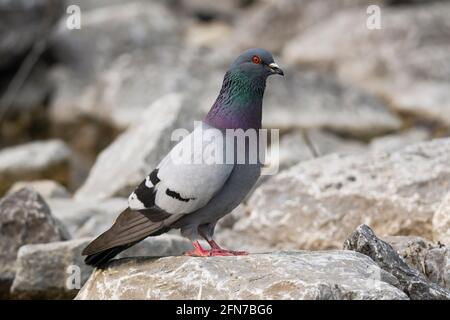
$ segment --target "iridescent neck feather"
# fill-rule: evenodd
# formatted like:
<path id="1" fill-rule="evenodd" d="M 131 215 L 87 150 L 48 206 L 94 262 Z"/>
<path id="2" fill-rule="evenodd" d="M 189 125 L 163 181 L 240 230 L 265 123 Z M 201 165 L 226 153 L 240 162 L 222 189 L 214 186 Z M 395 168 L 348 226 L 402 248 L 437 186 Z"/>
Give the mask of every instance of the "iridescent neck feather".
<path id="1" fill-rule="evenodd" d="M 230 70 L 225 75 L 220 93 L 205 119 L 206 123 L 217 128 L 224 129 L 241 129 L 246 130 L 251 128 L 256 129 L 261 128 L 262 114 L 262 103 L 266 82 L 266 77 L 252 77 L 238 70 Z"/>

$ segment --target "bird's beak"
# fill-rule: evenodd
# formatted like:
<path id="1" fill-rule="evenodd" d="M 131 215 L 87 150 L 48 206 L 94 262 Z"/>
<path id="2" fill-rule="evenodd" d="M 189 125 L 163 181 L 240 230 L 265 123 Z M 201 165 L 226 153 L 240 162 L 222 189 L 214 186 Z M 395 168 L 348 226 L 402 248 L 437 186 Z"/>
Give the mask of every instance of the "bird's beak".
<path id="1" fill-rule="evenodd" d="M 275 63 L 270 63 L 268 66 L 270 70 L 273 74 L 278 74 L 284 76 L 284 73 L 282 69 Z"/>

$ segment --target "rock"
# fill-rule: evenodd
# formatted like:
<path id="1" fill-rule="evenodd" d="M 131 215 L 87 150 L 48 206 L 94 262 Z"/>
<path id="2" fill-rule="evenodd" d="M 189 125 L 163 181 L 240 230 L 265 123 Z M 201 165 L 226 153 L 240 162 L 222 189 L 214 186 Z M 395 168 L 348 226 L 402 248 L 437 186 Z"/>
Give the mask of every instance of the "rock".
<path id="1" fill-rule="evenodd" d="M 51 29 L 53 24 L 59 17 L 63 11 L 63 0 L 37 0 L 33 1 L 23 0 L 5 0 L 0 2 L 0 19 L 2 27 L 0 29 L 0 68 L 6 68 L 12 64 L 16 63 L 22 59 L 24 54 L 28 52 L 35 42 L 43 38 Z"/>
<path id="2" fill-rule="evenodd" d="M 80 8 L 82 12 L 86 12 L 98 9 L 101 9 L 105 7 L 117 6 L 118 5 L 123 5 L 124 1 L 122 0 L 88 0 L 90 1 L 82 0 L 72 0 L 70 4 L 78 5 Z M 149 1 L 147 0 L 130 0 L 126 2 L 129 3 L 137 3 L 139 2 L 144 3 Z M 163 3 L 165 1 L 163 0 L 155 0 L 154 2 L 158 1 Z"/>
<path id="3" fill-rule="evenodd" d="M 439 247 L 430 249 L 426 256 L 424 263 L 425 267 L 425 274 L 429 280 L 433 282 L 450 291 L 450 252 L 448 247 Z"/>
<path id="4" fill-rule="evenodd" d="M 429 281 L 417 270 L 410 267 L 396 252 L 388 243 L 377 238 L 371 229 L 365 225 L 361 225 L 351 234 L 344 244 L 344 249 L 356 251 L 366 255 L 373 259 L 381 268 L 395 276 L 399 282 L 396 286 L 407 294 L 412 300 L 428 300 L 433 299 L 446 300 L 450 300 L 450 291 L 447 290 Z"/>
<path id="5" fill-rule="evenodd" d="M 409 266 L 419 271 L 425 275 L 426 271 L 424 266 L 425 256 L 428 250 L 439 246 L 435 245 L 430 241 L 421 237 L 413 236 L 385 236 L 382 240 L 386 242 L 393 247 L 398 254 L 402 257 Z"/>
<path id="6" fill-rule="evenodd" d="M 126 198 L 112 198 L 103 200 L 85 200 L 79 201 L 71 199 L 49 199 L 49 205 L 54 216 L 58 218 L 68 229 L 73 238 L 93 238 L 98 236 L 111 227 L 117 218 L 121 211 L 125 209 L 128 203 Z M 165 234 L 157 237 L 151 237 L 123 252 L 119 257 L 146 256 L 159 256 L 180 255 L 192 248 L 191 244 L 187 239 L 175 234 Z"/>
<path id="7" fill-rule="evenodd" d="M 447 247 L 441 245 L 437 245 L 425 239 L 418 237 L 394 236 L 390 236 L 383 239 L 389 243 L 406 262 L 411 267 L 419 271 L 424 275 L 432 282 L 437 284 L 442 287 L 450 291 L 450 252 Z"/>
<path id="8" fill-rule="evenodd" d="M 11 297 L 15 299 L 73 299 L 81 287 L 87 280 L 93 269 L 85 264 L 81 252 L 91 239 L 89 238 L 83 238 L 74 240 L 41 244 L 34 244 L 22 246 L 18 252 L 17 261 L 17 270 L 15 279 L 11 288 Z"/>
<path id="9" fill-rule="evenodd" d="M 69 192 L 61 185 L 57 182 L 50 180 L 38 180 L 34 181 L 19 181 L 13 184 L 11 188 L 9 189 L 8 194 L 11 194 L 23 188 L 30 188 L 34 190 L 38 193 L 43 197 L 47 199 L 54 198 L 69 198 L 70 196 Z"/>
<path id="10" fill-rule="evenodd" d="M 223 45 L 224 40 L 230 37 L 231 33 L 231 29 L 230 25 L 223 22 L 212 22 L 207 24 L 203 23 L 192 23 L 187 26 L 186 42 L 188 46 L 197 47 L 203 47 L 214 48 Z"/>
<path id="11" fill-rule="evenodd" d="M 79 30 L 68 30 L 62 20 L 52 42 L 52 48 L 56 55 L 66 63 L 52 73 L 57 86 L 56 93 L 51 105 L 51 118 L 61 124 L 84 124 L 87 118 L 122 130 L 141 116 L 141 112 L 151 103 L 163 95 L 175 91 L 177 84 L 184 75 L 183 68 L 185 58 L 179 56 L 179 47 L 182 46 L 181 25 L 165 6 L 157 2 L 141 1 L 118 5 L 101 6 L 94 10 L 83 11 L 83 27 Z"/>
<path id="12" fill-rule="evenodd" d="M 146 257 L 154 257 L 177 256 L 183 255 L 184 252 L 194 249 L 193 248 L 191 243 L 188 239 L 175 234 L 164 234 L 159 236 L 153 237 L 149 237 L 118 255 L 118 258 L 133 257 L 137 257 L 141 256 Z"/>
<path id="13" fill-rule="evenodd" d="M 248 214 L 248 211 L 246 207 L 242 202 L 241 204 L 237 206 L 234 210 L 218 221 L 216 227 L 215 232 L 217 233 L 219 230 L 224 229 L 231 229 L 237 221 L 238 221 L 244 217 Z"/>
<path id="14" fill-rule="evenodd" d="M 310 130 L 306 132 L 309 139 L 313 146 L 314 150 L 312 150 L 305 141 L 305 136 L 301 131 L 297 130 L 286 134 L 281 137 L 279 147 L 279 165 L 280 169 L 285 169 L 299 163 L 299 162 L 309 160 L 314 158 L 314 152 L 317 152 L 319 156 L 322 156 L 336 152 L 346 154 L 361 153 L 366 151 L 367 149 L 364 144 L 355 140 L 338 138 L 339 137 L 323 130 Z M 268 152 L 271 154 L 272 150 Z"/>
<path id="15" fill-rule="evenodd" d="M 22 246 L 18 252 L 16 277 L 11 288 L 11 297 L 15 299 L 72 299 L 88 279 L 93 269 L 84 263 L 84 257 L 80 254 L 93 238 L 82 238 L 74 240 Z M 166 234 L 156 237 L 148 238 L 122 253 L 117 257 L 134 257 L 139 256 L 156 257 L 176 255 L 181 255 L 185 252 L 192 249 L 190 242 L 181 236 Z"/>
<path id="16" fill-rule="evenodd" d="M 64 24 L 59 25 L 58 33 L 53 37 L 52 50 L 63 63 L 52 69 L 52 78 L 56 86 L 56 91 L 51 100 L 50 115 L 55 135 L 62 137 L 83 155 L 89 155 L 90 160 L 94 161 L 96 155 L 113 141 L 117 135 L 141 119 L 147 107 L 165 95 L 177 92 L 194 98 L 190 107 L 184 110 L 192 114 L 199 110 L 209 109 L 218 94 L 225 70 L 236 54 L 222 49 L 216 50 L 214 45 L 221 33 L 227 33 L 225 24 L 218 22 L 208 27 L 196 28 L 196 24 L 182 15 L 175 16 L 176 8 L 171 11 L 166 7 L 168 1 L 135 1 L 120 5 L 114 0 L 115 5 L 107 5 L 102 1 L 96 1 L 97 6 L 90 10 L 89 4 L 85 4 L 83 14 L 83 26 L 81 30 L 68 30 Z M 206 44 L 213 46 L 215 50 L 199 47 Z M 191 43 L 194 35 L 199 43 Z"/>
<path id="17" fill-rule="evenodd" d="M 450 191 L 449 191 L 436 212 L 433 217 L 433 239 L 436 241 L 440 241 L 450 247 Z"/>
<path id="18" fill-rule="evenodd" d="M 387 5 L 397 6 L 398 5 L 402 6 L 407 5 L 427 4 L 428 4 L 432 2 L 442 1 L 440 0 L 387 0 L 385 1 Z"/>
<path id="19" fill-rule="evenodd" d="M 238 15 L 240 9 L 246 6 L 249 1 L 247 0 L 214 1 L 205 0 L 178 0 L 177 3 L 177 9 L 184 12 L 189 15 L 197 18 L 202 21 L 206 22 L 210 22 L 212 20 L 224 20 L 228 21 L 233 19 L 234 17 Z"/>
<path id="20" fill-rule="evenodd" d="M 446 82 L 437 82 L 416 80 L 414 84 L 406 86 L 399 87 L 396 92 L 385 93 L 389 100 L 392 108 L 403 114 L 411 115 L 420 121 L 428 120 L 430 122 L 441 125 L 448 130 L 450 127 L 450 79 Z"/>
<path id="21" fill-rule="evenodd" d="M 260 186 L 249 199 L 248 205 L 251 214 L 235 225 L 234 230 L 277 248 L 326 249 L 339 247 L 346 237 L 360 224 L 365 223 L 370 224 L 380 235 L 416 235 L 431 239 L 433 214 L 450 187 L 450 139 L 437 139 L 432 141 L 414 145 L 393 153 L 350 155 L 335 154 L 301 163 L 272 177 Z"/>
<path id="22" fill-rule="evenodd" d="M 253 253 L 261 253 L 270 252 L 272 249 L 270 245 L 259 239 L 256 239 L 250 235 L 244 234 L 238 231 L 234 230 L 235 225 L 246 219 L 250 215 L 249 208 L 243 203 L 242 203 L 230 213 L 220 220 L 217 223 L 214 236 L 216 241 L 220 246 L 230 250 L 245 251 Z"/>
<path id="23" fill-rule="evenodd" d="M 191 125 L 196 117 L 192 115 L 192 110 L 189 110 L 190 104 L 186 102 L 182 95 L 172 94 L 162 98 L 151 105 L 141 117 L 141 121 L 134 125 L 119 137 L 106 149 L 100 154 L 85 183 L 76 193 L 75 198 L 80 199 L 86 198 L 97 199 L 102 199 L 115 196 L 128 196 L 131 192 L 162 159 L 174 144 L 170 141 L 172 133 L 175 129 L 182 128 L 187 124 Z"/>
<path id="24" fill-rule="evenodd" d="M 48 122 L 46 118 L 47 114 L 46 103 L 53 90 L 53 85 L 50 77 L 48 73 L 49 63 L 42 61 L 37 61 L 35 65 L 17 93 L 13 94 L 13 90 L 9 87 L 14 77 L 18 71 L 13 67 L 11 67 L 0 75 L 0 94 L 2 98 L 0 102 L 0 109 L 2 112 L 2 124 L 0 133 L 2 133 L 2 140 L 8 143 L 21 143 L 29 139 L 26 135 L 32 135 L 39 125 L 40 135 L 44 132 L 48 131 Z"/>
<path id="25" fill-rule="evenodd" d="M 66 232 L 51 214 L 49 207 L 39 194 L 29 189 L 23 189 L 4 198 L 0 202 L 0 296 L 4 297 L 8 296 L 10 287 L 14 278 L 16 267 L 16 261 L 17 253 L 20 247 L 26 244 L 44 243 L 69 239 Z"/>
<path id="26" fill-rule="evenodd" d="M 431 134 L 428 130 L 419 128 L 413 128 L 406 131 L 375 138 L 371 141 L 369 147 L 372 151 L 377 152 L 383 152 L 381 151 L 392 152 L 398 150 L 407 146 L 413 144 L 425 141 L 431 139 Z"/>
<path id="27" fill-rule="evenodd" d="M 85 200 L 61 199 L 50 199 L 48 203 L 54 216 L 58 218 L 64 225 L 66 225 L 73 238 L 92 237 L 96 237 L 105 231 L 113 224 L 117 217 L 127 206 L 127 198 L 112 198 L 99 201 Z"/>
<path id="28" fill-rule="evenodd" d="M 361 8 L 344 10 L 313 26 L 287 43 L 283 51 L 284 58 L 291 63 L 307 65 L 334 71 L 340 79 L 344 79 L 382 96 L 390 103 L 391 107 L 399 111 L 415 115 L 419 120 L 428 119 L 449 127 L 450 123 L 450 45 L 449 41 L 450 29 L 447 19 L 450 12 L 450 4 L 446 2 L 437 2 L 426 5 L 397 8 L 393 7 L 382 7 L 381 30 L 371 30 L 366 27 L 367 14 L 361 14 Z"/>
<path id="29" fill-rule="evenodd" d="M 370 4 L 375 4 L 380 1 L 366 0 L 337 0 L 333 1 L 321 0 L 266 0 L 264 1 L 258 1 L 243 14 L 239 15 L 236 23 L 234 39 L 234 44 L 241 48 L 260 47 L 262 40 L 267 50 L 278 53 L 289 40 L 298 35 L 306 31 L 322 21 L 325 21 L 336 12 L 360 5 L 360 11 L 362 6 L 366 7 Z"/>
<path id="30" fill-rule="evenodd" d="M 259 253 L 265 253 L 273 251 L 273 245 L 259 238 L 254 237 L 250 234 L 246 234 L 240 231 L 237 225 L 241 222 L 236 220 L 233 225 L 232 229 L 228 228 L 218 228 L 215 234 L 215 241 L 222 247 L 230 250 L 243 251 L 248 252 L 252 254 Z"/>
<path id="31" fill-rule="evenodd" d="M 47 71 L 52 63 L 52 59 L 48 59 L 46 43 L 53 29 L 54 24 L 64 12 L 64 0 L 2 0 L 0 4 L 0 137 L 0 148 L 26 142 L 32 139 L 40 138 L 48 136 L 49 128 L 47 118 L 47 103 L 52 92 L 53 85 Z M 0 194 L 4 193 L 0 189 Z"/>
<path id="32" fill-rule="evenodd" d="M 331 74 L 282 66 L 287 70 L 284 81 L 273 81 L 281 79 L 269 79 L 265 96 L 265 108 L 263 120 L 264 126 L 284 130 L 303 128 L 324 128 L 350 136 L 363 137 L 370 137 L 399 129 L 401 125 L 399 118 L 391 113 L 381 101 L 355 87 L 338 82 Z"/>
<path id="33" fill-rule="evenodd" d="M 25 180 L 51 179 L 66 185 L 69 183 L 70 175 L 70 152 L 67 146 L 61 140 L 49 140 L 45 141 L 36 141 L 17 146 L 1 149 L 0 154 L 0 195 L 7 191 L 16 181 Z"/>
<path id="34" fill-rule="evenodd" d="M 203 258 L 181 257 L 173 257 L 157 259 L 123 259 L 111 262 L 105 270 L 96 270 L 78 294 L 76 300 L 91 299 L 238 299 L 407 299 L 406 295 L 385 281 L 392 280 L 391 276 L 383 272 L 368 258 L 360 254 L 348 251 L 332 251 L 330 252 L 283 252 L 234 257 L 207 257 Z"/>

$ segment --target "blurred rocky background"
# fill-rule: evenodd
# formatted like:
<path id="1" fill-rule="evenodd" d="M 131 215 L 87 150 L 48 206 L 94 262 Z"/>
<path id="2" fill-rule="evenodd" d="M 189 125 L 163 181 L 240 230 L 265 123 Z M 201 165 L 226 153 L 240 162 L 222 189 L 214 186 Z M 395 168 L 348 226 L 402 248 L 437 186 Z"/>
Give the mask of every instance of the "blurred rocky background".
<path id="1" fill-rule="evenodd" d="M 125 205 L 129 192 L 171 148 L 170 133 L 177 128 L 192 128 L 213 103 L 228 65 L 243 49 L 257 46 L 271 50 L 286 73 L 285 79 L 270 79 L 265 97 L 264 127 L 280 129 L 280 173 L 263 177 L 251 196 L 218 226 L 217 235 L 223 246 L 267 253 L 245 257 L 196 260 L 180 257 L 122 260 L 105 271 L 96 271 L 77 298 L 198 298 L 198 289 L 193 282 L 204 286 L 204 298 L 413 299 L 449 299 L 450 292 L 450 145 L 450 101 L 450 1 L 412 0 L 229 0 L 0 0 L 0 298 L 43 299 L 73 299 L 80 288 L 70 276 L 79 273 L 79 284 L 83 285 L 93 271 L 82 263 L 81 249 L 94 237 L 108 228 Z M 191 244 L 175 233 L 146 240 L 125 252 L 121 257 L 181 255 Z M 375 4 L 381 7 L 381 29 L 369 30 L 366 26 L 367 6 Z M 66 10 L 72 4 L 81 8 L 81 29 L 69 29 L 66 24 L 72 13 Z M 221 269 L 244 276 L 239 291 Z M 366 281 L 370 270 L 378 271 L 377 285 Z M 215 286 L 218 278 L 224 284 L 219 291 Z M 209 271 L 210 278 L 203 276 L 202 269 Z M 154 282 L 159 294 L 151 290 Z"/>

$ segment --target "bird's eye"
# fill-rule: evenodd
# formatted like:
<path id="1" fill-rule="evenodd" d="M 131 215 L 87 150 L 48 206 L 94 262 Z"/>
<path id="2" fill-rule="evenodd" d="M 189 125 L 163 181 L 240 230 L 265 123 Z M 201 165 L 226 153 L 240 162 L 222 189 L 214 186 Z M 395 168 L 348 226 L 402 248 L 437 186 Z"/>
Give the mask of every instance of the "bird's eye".
<path id="1" fill-rule="evenodd" d="M 255 55 L 255 56 L 252 57 L 252 62 L 256 64 L 260 64 L 261 63 L 261 59 L 260 57 Z"/>

